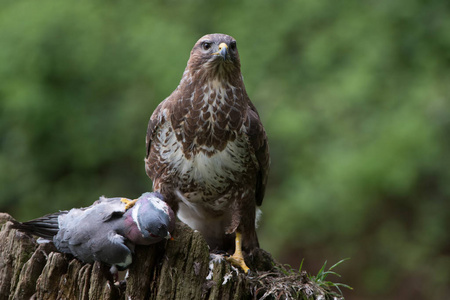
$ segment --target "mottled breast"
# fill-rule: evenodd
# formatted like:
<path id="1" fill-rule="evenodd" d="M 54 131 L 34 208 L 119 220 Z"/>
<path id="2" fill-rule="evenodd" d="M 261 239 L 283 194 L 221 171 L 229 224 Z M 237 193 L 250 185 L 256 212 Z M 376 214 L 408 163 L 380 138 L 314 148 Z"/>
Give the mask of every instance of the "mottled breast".
<path id="1" fill-rule="evenodd" d="M 188 192 L 195 190 L 199 191 L 199 197 L 222 195 L 230 185 L 242 180 L 242 175 L 251 161 L 251 157 L 248 150 L 248 143 L 244 134 L 237 134 L 235 139 L 227 142 L 223 150 L 213 149 L 206 145 L 201 145 L 195 144 L 191 147 L 197 147 L 196 151 L 190 151 L 186 154 L 185 143 L 177 138 L 177 134 L 170 122 L 165 122 L 161 127 L 157 135 L 158 142 L 155 150 L 160 153 L 160 159 L 165 162 L 168 175 L 173 178 L 177 178 L 180 182 L 179 186 L 183 188 L 183 192 Z"/>

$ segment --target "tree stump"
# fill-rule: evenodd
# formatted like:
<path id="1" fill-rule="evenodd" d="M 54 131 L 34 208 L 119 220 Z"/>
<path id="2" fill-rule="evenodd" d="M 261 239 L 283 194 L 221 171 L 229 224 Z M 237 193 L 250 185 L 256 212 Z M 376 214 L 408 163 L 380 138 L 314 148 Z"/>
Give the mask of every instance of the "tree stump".
<path id="1" fill-rule="evenodd" d="M 246 261 L 253 272 L 247 275 L 229 264 L 222 255 L 210 254 L 208 246 L 200 233 L 179 222 L 173 234 L 175 239 L 148 246 L 137 246 L 132 264 L 126 273 L 125 278 L 121 283 L 114 281 L 108 267 L 98 262 L 91 264 L 82 263 L 70 255 L 58 253 L 52 243 L 38 244 L 33 237 L 11 228 L 12 217 L 4 213 L 0 213 L 0 300 L 23 299 L 168 299 L 323 299 L 330 299 L 328 291 L 308 280 L 306 273 L 294 275 L 290 274 L 292 282 L 285 281 L 284 285 L 272 284 L 275 280 L 280 280 L 280 268 L 265 250 L 257 249 Z M 297 290 L 288 291 L 295 286 Z"/>

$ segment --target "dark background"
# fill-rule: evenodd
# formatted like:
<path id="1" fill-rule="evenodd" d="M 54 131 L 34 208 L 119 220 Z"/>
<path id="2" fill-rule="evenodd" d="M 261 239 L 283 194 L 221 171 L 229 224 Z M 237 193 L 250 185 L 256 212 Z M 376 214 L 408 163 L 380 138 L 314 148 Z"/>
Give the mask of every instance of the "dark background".
<path id="1" fill-rule="evenodd" d="M 249 1 L 154 1 L 0 1 L 0 209 L 23 221 L 59 210 L 89 205 L 101 195 L 135 197 L 152 188 L 144 170 L 145 136 L 148 120 L 154 108 L 178 86 L 193 44 L 204 34 L 218 32 L 230 34 L 237 39 L 247 91 L 259 111 L 269 137 L 272 164 L 259 232 L 261 246 L 281 261 L 297 268 L 304 257 L 304 269 L 315 275 L 326 259 L 329 266 L 344 258 L 351 257 L 335 270 L 343 276 L 328 279 L 354 286 L 354 291 L 344 290 L 345 299 L 440 299 L 450 298 L 450 100 L 450 10 L 448 1 L 262 1 L 256 5 Z"/>

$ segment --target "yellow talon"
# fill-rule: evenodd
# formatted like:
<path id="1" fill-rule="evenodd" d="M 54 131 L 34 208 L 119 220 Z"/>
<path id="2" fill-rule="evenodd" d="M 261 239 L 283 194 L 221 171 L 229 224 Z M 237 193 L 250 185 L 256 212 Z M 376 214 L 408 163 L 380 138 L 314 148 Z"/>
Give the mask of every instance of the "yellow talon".
<path id="1" fill-rule="evenodd" d="M 122 202 L 126 204 L 125 209 L 126 210 L 127 210 L 133 207 L 134 206 L 138 199 L 130 200 L 126 198 L 122 198 L 121 201 Z"/>
<path id="2" fill-rule="evenodd" d="M 244 258 L 242 252 L 241 241 L 242 243 L 242 237 L 241 233 L 237 232 L 236 231 L 235 248 L 235 253 L 231 256 L 227 258 L 228 261 L 235 266 L 238 267 L 242 268 L 245 274 L 247 274 L 249 270 L 249 269 L 245 263 Z"/>

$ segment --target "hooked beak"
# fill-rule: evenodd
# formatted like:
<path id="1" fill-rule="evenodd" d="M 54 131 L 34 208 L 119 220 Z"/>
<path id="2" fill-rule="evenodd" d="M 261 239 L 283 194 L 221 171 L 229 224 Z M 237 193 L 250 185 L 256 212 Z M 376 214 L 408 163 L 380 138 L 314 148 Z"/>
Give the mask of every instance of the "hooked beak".
<path id="1" fill-rule="evenodd" d="M 227 58 L 228 51 L 228 47 L 226 43 L 220 43 L 217 52 L 213 53 L 213 55 L 220 55 L 223 59 L 224 60 L 228 59 Z"/>

